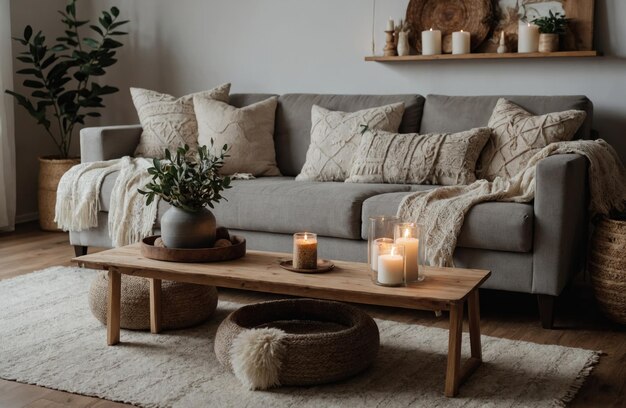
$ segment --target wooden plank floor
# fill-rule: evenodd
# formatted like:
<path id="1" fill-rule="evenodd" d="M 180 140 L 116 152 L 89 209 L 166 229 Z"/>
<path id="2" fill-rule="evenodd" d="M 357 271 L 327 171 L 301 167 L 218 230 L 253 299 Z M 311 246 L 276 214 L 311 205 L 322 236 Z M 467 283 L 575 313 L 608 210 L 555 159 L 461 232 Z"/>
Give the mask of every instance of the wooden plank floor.
<path id="1" fill-rule="evenodd" d="M 481 334 L 516 340 L 601 350 L 605 353 L 596 367 L 579 392 L 571 407 L 626 407 L 626 327 L 613 324 L 605 319 L 596 308 L 591 291 L 587 283 L 582 279 L 567 289 L 560 299 L 557 307 L 556 330 L 545 330 L 540 327 L 535 299 L 529 295 L 490 291 L 481 291 Z M 0 280 L 57 265 L 69 265 L 74 250 L 69 246 L 67 234 L 40 232 L 35 224 L 18 225 L 16 232 L 0 234 Z M 97 399 L 4 380 L 0 380 L 0 408 L 82 407 L 99 408 L 123 407 L 130 406 Z M 436 327 L 447 328 L 447 318 L 437 318 L 431 313 L 381 307 L 366 306 L 366 310 L 375 317 Z M 244 302 L 252 302 L 270 299 L 276 296 L 231 290 L 220 290 L 221 299 Z"/>

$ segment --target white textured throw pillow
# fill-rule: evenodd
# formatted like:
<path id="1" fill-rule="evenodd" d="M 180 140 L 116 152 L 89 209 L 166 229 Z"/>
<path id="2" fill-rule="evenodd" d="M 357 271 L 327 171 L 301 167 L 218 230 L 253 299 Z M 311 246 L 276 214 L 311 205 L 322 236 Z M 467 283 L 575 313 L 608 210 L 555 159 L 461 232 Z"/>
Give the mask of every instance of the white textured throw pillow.
<path id="1" fill-rule="evenodd" d="M 227 175 L 238 173 L 249 173 L 255 176 L 280 176 L 276 162 L 273 136 L 277 103 L 277 97 L 272 97 L 260 102 L 240 108 L 233 107 L 225 103 L 201 96 L 195 96 L 193 100 L 198 124 L 199 136 L 198 141 L 199 145 L 209 145 L 212 139 L 218 149 L 226 143 L 229 147 L 228 156 L 220 173 Z"/>
<path id="2" fill-rule="evenodd" d="M 345 182 L 376 183 L 448 185 L 470 184 L 476 180 L 475 171 L 476 162 L 491 132 L 489 128 L 477 128 L 472 130 L 451 134 L 402 134 L 372 130 L 365 131 L 353 163 L 350 176 Z"/>
<path id="3" fill-rule="evenodd" d="M 229 101 L 230 82 L 210 90 L 177 98 L 170 95 L 139 88 L 130 88 L 131 95 L 143 129 L 139 144 L 135 151 L 135 156 L 163 158 L 165 149 L 175 150 L 187 143 L 193 153 L 197 147 L 198 132 L 193 103 L 193 96 L 197 95 L 225 102 Z"/>
<path id="4" fill-rule="evenodd" d="M 397 132 L 404 113 L 404 103 L 396 103 L 379 107 L 352 112 L 331 111 L 316 105 L 312 107 L 312 115 L 311 139 L 304 166 L 295 180 L 310 181 L 343 181 L 349 176 L 354 154 L 358 149 L 361 139 L 361 125 L 366 125 L 371 129 Z"/>
<path id="5" fill-rule="evenodd" d="M 578 110 L 570 110 L 536 116 L 510 101 L 502 98 L 498 100 L 488 124 L 492 130 L 492 134 L 481 155 L 477 167 L 477 176 L 492 181 L 496 176 L 511 178 L 524 168 L 529 159 L 540 150 L 551 143 L 571 140 L 585 119 L 586 112 Z"/>

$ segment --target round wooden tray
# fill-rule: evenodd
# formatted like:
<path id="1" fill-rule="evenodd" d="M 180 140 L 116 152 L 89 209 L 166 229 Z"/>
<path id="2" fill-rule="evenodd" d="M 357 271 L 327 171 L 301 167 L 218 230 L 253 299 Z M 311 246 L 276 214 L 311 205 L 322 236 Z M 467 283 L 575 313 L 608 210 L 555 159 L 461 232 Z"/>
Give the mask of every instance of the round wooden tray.
<path id="1" fill-rule="evenodd" d="M 462 30 L 471 33 L 471 49 L 474 50 L 483 43 L 492 27 L 494 9 L 491 0 L 410 0 L 407 8 L 406 20 L 411 26 L 410 39 L 410 44 L 421 53 L 421 32 L 433 28 L 442 32 L 442 52 L 447 53 L 452 52 L 451 36 L 453 32 Z"/>
<path id="2" fill-rule="evenodd" d="M 321 273 L 327 272 L 333 269 L 335 264 L 328 260 L 318 259 L 317 269 L 305 269 L 293 268 L 293 260 L 285 260 L 280 262 L 279 264 L 282 268 L 293 272 L 302 273 L 312 274 Z"/>
<path id="3" fill-rule="evenodd" d="M 157 260 L 176 262 L 192 263 L 213 262 L 218 262 L 232 260 L 240 258 L 244 256 L 246 252 L 246 242 L 245 238 L 235 235 L 231 237 L 232 246 L 213 248 L 200 248 L 188 249 L 176 248 L 154 247 L 154 241 L 161 236 L 159 235 L 143 238 L 141 246 L 141 253 L 144 257 Z"/>

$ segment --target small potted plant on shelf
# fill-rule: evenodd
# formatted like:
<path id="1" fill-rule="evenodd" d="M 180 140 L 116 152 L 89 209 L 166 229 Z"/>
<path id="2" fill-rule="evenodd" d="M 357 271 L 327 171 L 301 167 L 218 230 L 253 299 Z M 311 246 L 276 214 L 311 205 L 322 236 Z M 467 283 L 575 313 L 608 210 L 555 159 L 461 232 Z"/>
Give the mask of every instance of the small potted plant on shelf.
<path id="1" fill-rule="evenodd" d="M 77 125 L 84 125 L 86 117 L 99 117 L 100 113 L 95 110 L 103 107 L 103 96 L 117 92 L 117 88 L 94 82 L 94 78 L 100 77 L 105 74 L 107 68 L 115 64 L 116 49 L 124 45 L 112 38 L 128 34 L 118 30 L 129 21 L 118 21 L 119 11 L 116 7 L 102 13 L 98 25 L 89 25 L 89 20 L 78 20 L 76 10 L 76 0 L 70 0 L 64 11 L 59 11 L 64 28 L 64 35 L 56 39 L 55 44 L 49 44 L 41 31 L 35 33 L 30 25 L 25 26 L 22 37 L 12 38 L 25 49 L 16 58 L 27 66 L 16 72 L 26 77 L 22 85 L 32 90 L 29 96 L 10 90 L 6 91 L 42 126 L 55 144 L 58 155 L 39 157 L 39 182 L 38 201 L 40 226 L 44 230 L 59 230 L 54 220 L 57 187 L 62 176 L 68 169 L 80 162 L 78 158 L 70 156 L 71 142 Z M 84 32 L 86 25 L 90 29 L 89 34 Z"/>
<path id="2" fill-rule="evenodd" d="M 568 20 L 565 15 L 563 15 L 558 12 L 554 13 L 550 9 L 549 14 L 550 15 L 537 18 L 532 21 L 532 23 L 538 26 L 540 32 L 538 52 L 555 52 L 559 50 L 559 36 L 565 34 L 568 24 Z"/>
<path id="3" fill-rule="evenodd" d="M 594 231 L 592 236 L 590 253 L 588 260 L 588 269 L 597 302 L 601 310 L 612 320 L 622 324 L 626 324 L 626 275 L 626 218 L 626 212 L 615 211 L 609 216 L 600 218 L 594 225 Z"/>
<path id="4" fill-rule="evenodd" d="M 225 144 L 218 155 L 213 155 L 213 140 L 209 149 L 206 145 L 199 147 L 197 153 L 191 154 L 188 145 L 178 149 L 174 158 L 169 150 L 165 149 L 165 160 L 153 159 L 153 166 L 147 169 L 153 180 L 145 186 L 145 190 L 137 190 L 146 197 L 146 204 L 149 205 L 158 196 L 172 206 L 161 217 L 161 238 L 165 246 L 169 248 L 209 248 L 214 246 L 216 235 L 216 220 L 214 215 L 206 206 L 211 208 L 222 199 L 221 192 L 226 189 L 230 188 L 230 177 L 220 175 L 219 171 L 223 166 L 228 148 Z"/>

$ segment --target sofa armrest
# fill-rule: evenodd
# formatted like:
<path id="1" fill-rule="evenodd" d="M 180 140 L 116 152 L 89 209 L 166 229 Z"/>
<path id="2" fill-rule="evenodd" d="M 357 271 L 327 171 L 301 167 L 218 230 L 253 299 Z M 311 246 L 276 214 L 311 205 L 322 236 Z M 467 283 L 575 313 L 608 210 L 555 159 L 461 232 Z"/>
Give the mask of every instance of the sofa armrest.
<path id="1" fill-rule="evenodd" d="M 85 162 L 102 161 L 120 158 L 124 156 L 132 156 L 139 141 L 142 130 L 141 125 L 130 125 L 126 126 L 93 127 L 83 128 L 80 133 L 80 139 L 81 161 Z"/>
<path id="2" fill-rule="evenodd" d="M 534 206 L 533 276 L 532 293 L 558 296 L 572 276 L 584 267 L 588 221 L 588 212 L 587 160 L 582 156 L 577 154 L 553 155 L 537 163 L 536 174 L 536 188 Z"/>

